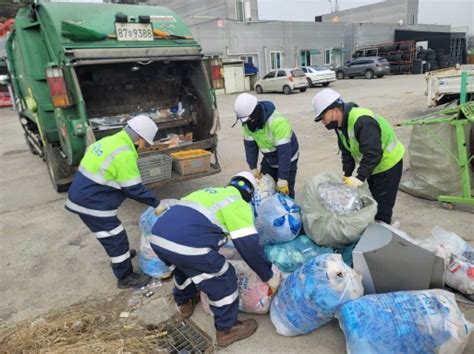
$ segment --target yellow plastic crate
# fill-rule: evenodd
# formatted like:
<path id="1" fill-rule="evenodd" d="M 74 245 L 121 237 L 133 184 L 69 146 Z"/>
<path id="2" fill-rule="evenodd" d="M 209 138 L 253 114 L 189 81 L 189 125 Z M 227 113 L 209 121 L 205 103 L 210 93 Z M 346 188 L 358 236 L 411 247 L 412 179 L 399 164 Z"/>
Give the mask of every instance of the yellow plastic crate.
<path id="1" fill-rule="evenodd" d="M 187 175 L 210 171 L 210 161 L 212 153 L 208 151 L 200 149 L 195 150 L 190 150 L 173 153 L 171 155 L 173 159 L 173 168 L 178 174 L 183 175 Z"/>

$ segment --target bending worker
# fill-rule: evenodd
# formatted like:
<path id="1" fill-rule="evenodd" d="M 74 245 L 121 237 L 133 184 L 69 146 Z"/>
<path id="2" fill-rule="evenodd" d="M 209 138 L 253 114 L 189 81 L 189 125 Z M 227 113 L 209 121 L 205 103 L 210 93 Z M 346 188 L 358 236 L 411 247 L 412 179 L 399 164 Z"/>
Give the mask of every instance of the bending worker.
<path id="1" fill-rule="evenodd" d="M 275 111 L 275 107 L 273 103 L 269 101 L 262 101 L 258 102 L 256 97 L 247 93 L 243 93 L 238 96 L 234 104 L 234 110 L 238 120 L 242 121 L 244 136 L 244 143 L 247 163 L 257 179 L 260 175 L 269 174 L 277 183 L 277 190 L 294 198 L 294 191 L 299 151 L 297 138 L 288 119 Z M 257 168 L 259 149 L 263 155 L 260 173 Z"/>
<path id="2" fill-rule="evenodd" d="M 280 282 L 280 275 L 272 272 L 272 267 L 258 242 L 258 234 L 254 226 L 252 208 L 249 204 L 256 187 L 256 180 L 250 172 L 242 172 L 232 177 L 228 185 L 223 188 L 208 188 L 191 193 L 170 207 L 156 222 L 152 228 L 151 246 L 160 259 L 169 266 L 175 265 L 174 274 L 175 285 L 173 293 L 181 315 L 186 318 L 192 315 L 199 296 L 199 289 L 207 294 L 214 317 L 217 344 L 222 347 L 229 345 L 234 342 L 248 337 L 254 333 L 257 328 L 257 322 L 251 318 L 240 322 L 237 317 L 238 307 L 238 287 L 235 269 L 217 250 L 227 241 L 227 234 L 229 234 L 237 250 L 248 265 L 275 292 Z"/>
<path id="3" fill-rule="evenodd" d="M 403 169 L 404 146 L 399 142 L 391 125 L 381 116 L 368 109 L 358 107 L 356 103 L 345 103 L 341 98 L 340 94 L 331 89 L 323 89 L 314 96 L 312 103 L 316 115 L 315 122 L 321 121 L 328 130 L 335 130 L 338 137 L 338 144 L 342 154 L 343 178 L 346 185 L 356 188 L 360 187 L 367 180 L 372 195 L 378 204 L 378 210 L 374 220 L 386 223 L 391 225 L 393 209 Z M 354 177 L 353 175 L 357 162 L 358 166 L 357 173 Z"/>
<path id="4" fill-rule="evenodd" d="M 88 147 L 72 183 L 65 206 L 67 210 L 77 214 L 86 225 L 95 235 L 104 248 L 110 258 L 113 273 L 118 278 L 118 288 L 140 287 L 149 283 L 150 277 L 133 272 L 131 258 L 136 254 L 135 250 L 129 250 L 129 244 L 126 232 L 117 216 L 118 208 L 127 197 L 133 199 L 150 206 L 157 207 L 161 201 L 142 184 L 137 162 L 138 158 L 137 148 L 147 142 L 152 145 L 158 129 L 155 123 L 148 116 L 140 115 L 129 120 L 124 129 L 117 133 L 99 140 Z"/>

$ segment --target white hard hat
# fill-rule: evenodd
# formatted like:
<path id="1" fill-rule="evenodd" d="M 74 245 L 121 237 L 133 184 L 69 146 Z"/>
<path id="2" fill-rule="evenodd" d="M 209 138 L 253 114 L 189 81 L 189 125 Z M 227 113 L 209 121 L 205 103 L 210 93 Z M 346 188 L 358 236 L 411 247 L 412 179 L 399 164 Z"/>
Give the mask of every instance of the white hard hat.
<path id="1" fill-rule="evenodd" d="M 257 182 L 254 176 L 251 172 L 245 171 L 243 171 L 236 174 L 231 177 L 231 180 L 238 178 L 242 178 L 250 182 L 253 187 L 254 191 L 257 190 Z"/>
<path id="2" fill-rule="evenodd" d="M 317 93 L 314 97 L 312 101 L 312 105 L 315 112 L 316 113 L 315 122 L 319 121 L 323 118 L 322 113 L 336 101 L 341 98 L 341 95 L 335 91 L 329 88 L 326 88 Z"/>
<path id="3" fill-rule="evenodd" d="M 127 124 L 132 130 L 145 140 L 148 144 L 153 145 L 155 136 L 158 130 L 156 123 L 148 116 L 144 115 L 138 115 L 129 120 Z"/>
<path id="4" fill-rule="evenodd" d="M 236 98 L 234 105 L 234 110 L 238 120 L 239 118 L 242 122 L 246 122 L 249 118 L 249 116 L 253 111 L 257 105 L 257 98 L 254 96 L 247 93 L 242 93 Z"/>

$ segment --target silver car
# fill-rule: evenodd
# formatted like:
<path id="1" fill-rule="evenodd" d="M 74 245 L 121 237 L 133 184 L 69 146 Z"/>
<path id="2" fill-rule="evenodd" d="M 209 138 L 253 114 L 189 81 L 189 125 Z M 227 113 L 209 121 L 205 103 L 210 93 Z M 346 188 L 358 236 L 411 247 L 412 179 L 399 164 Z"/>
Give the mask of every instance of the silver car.
<path id="1" fill-rule="evenodd" d="M 336 69 L 336 75 L 338 79 L 344 79 L 345 77 L 352 78 L 356 76 L 364 76 L 368 79 L 372 79 L 375 75 L 380 78 L 389 73 L 390 71 L 390 64 L 387 59 L 380 57 L 364 57 L 355 59 Z"/>
<path id="2" fill-rule="evenodd" d="M 255 90 L 257 94 L 270 91 L 277 92 L 282 92 L 285 94 L 290 94 L 292 91 L 297 90 L 304 92 L 307 90 L 308 85 L 307 80 L 305 74 L 301 69 L 297 68 L 283 68 L 271 71 L 257 81 L 255 85 Z"/>

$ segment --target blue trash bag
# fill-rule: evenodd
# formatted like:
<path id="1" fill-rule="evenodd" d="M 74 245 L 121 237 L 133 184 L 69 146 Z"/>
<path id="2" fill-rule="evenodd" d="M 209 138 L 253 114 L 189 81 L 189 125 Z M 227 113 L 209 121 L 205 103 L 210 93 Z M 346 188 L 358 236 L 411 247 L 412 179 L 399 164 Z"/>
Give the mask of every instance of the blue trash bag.
<path id="1" fill-rule="evenodd" d="M 334 253 L 333 249 L 328 247 L 323 247 L 316 245 L 307 235 L 297 236 L 294 240 L 287 242 L 278 244 L 268 245 L 264 248 L 267 258 L 283 272 L 292 272 L 302 265 L 310 259 L 325 253 Z"/>
<path id="2" fill-rule="evenodd" d="M 340 307 L 336 315 L 346 338 L 347 353 L 359 353 L 363 354 L 382 353 L 462 353 L 469 340 L 472 325 L 465 318 L 456 303 L 454 294 L 438 289 L 419 291 L 407 291 L 369 295 L 353 301 L 349 301 Z"/>
<path id="3" fill-rule="evenodd" d="M 146 274 L 152 277 L 159 278 L 166 278 L 171 275 L 171 271 L 167 265 L 162 261 L 158 257 L 151 247 L 149 240 L 153 226 L 160 216 L 156 215 L 153 207 L 148 207 L 140 218 L 139 225 L 141 230 L 140 249 L 138 257 L 138 263 L 141 270 Z"/>
<path id="4" fill-rule="evenodd" d="M 309 333 L 332 320 L 338 307 L 345 302 L 363 296 L 362 277 L 344 263 L 340 254 L 323 254 L 308 261 L 283 281 L 271 304 L 270 314 L 271 320 L 276 329 L 277 333 L 286 336 L 295 336 Z"/>
<path id="5" fill-rule="evenodd" d="M 298 235 L 302 225 L 300 208 L 289 196 L 278 193 L 265 199 L 257 209 L 257 215 L 255 225 L 260 237 L 260 242 L 262 245 L 279 243 L 293 240 Z"/>

